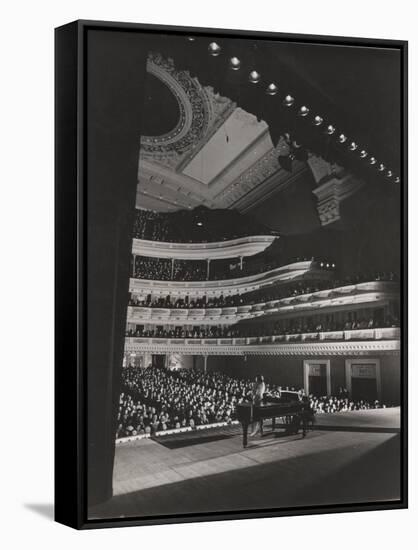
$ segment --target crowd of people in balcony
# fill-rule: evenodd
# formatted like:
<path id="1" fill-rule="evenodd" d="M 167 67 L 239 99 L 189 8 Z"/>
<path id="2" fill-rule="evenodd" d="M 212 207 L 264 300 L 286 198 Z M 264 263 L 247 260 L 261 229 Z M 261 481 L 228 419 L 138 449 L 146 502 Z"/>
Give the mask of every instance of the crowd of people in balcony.
<path id="1" fill-rule="evenodd" d="M 193 281 L 220 280 L 238 278 L 250 276 L 255 274 L 267 272 L 285 265 L 300 261 L 313 261 L 313 258 L 302 257 L 290 258 L 278 257 L 274 259 L 267 260 L 258 255 L 246 258 L 241 261 L 239 258 L 224 260 L 223 259 L 211 260 L 209 266 L 206 260 L 188 260 L 159 258 L 140 256 L 135 256 L 132 271 L 134 278 L 150 280 L 177 281 Z"/>
<path id="2" fill-rule="evenodd" d="M 126 337 L 182 339 L 240 338 L 297 335 L 301 336 L 308 333 L 311 338 L 318 338 L 321 333 L 396 327 L 400 326 L 398 316 L 386 313 L 381 310 L 374 315 L 370 312 L 368 316 L 359 315 L 355 312 L 347 312 L 337 315 L 320 315 L 300 317 L 267 322 L 255 322 L 230 325 L 182 326 L 154 326 L 149 329 L 140 324 L 134 328 L 127 328 Z"/>
<path id="3" fill-rule="evenodd" d="M 146 369 L 128 366 L 123 369 L 122 380 L 122 390 L 119 403 L 117 438 L 154 433 L 171 429 L 190 428 L 217 423 L 229 423 L 236 418 L 236 405 L 244 401 L 251 401 L 253 396 L 254 382 L 249 379 L 232 377 L 220 372 L 204 372 L 195 368 L 176 371 L 150 366 Z M 318 414 L 386 407 L 378 401 L 352 400 L 344 389 L 342 387 L 336 396 L 308 396 L 312 410 Z M 290 387 L 285 388 L 266 382 L 266 394 L 277 398 L 284 389 L 300 390 L 300 388 Z"/>
<path id="4" fill-rule="evenodd" d="M 341 280 L 324 280 L 304 279 L 283 284 L 271 285 L 246 293 L 214 296 L 190 296 L 178 297 L 169 294 L 165 296 L 154 296 L 150 294 L 143 296 L 131 296 L 129 303 L 130 306 L 157 308 L 194 309 L 236 307 L 243 305 L 251 305 L 269 302 L 287 298 L 295 297 L 354 284 L 362 282 L 379 281 L 397 281 L 396 276 L 392 273 L 357 276 Z"/>
<path id="5" fill-rule="evenodd" d="M 199 207 L 191 211 L 184 210 L 171 213 L 164 213 L 147 210 L 136 209 L 133 234 L 136 239 L 167 242 L 192 243 L 219 242 L 252 235 L 268 235 L 273 234 L 271 230 L 258 222 L 250 216 L 241 214 L 234 210 L 213 210 L 203 207 Z"/>
<path id="6" fill-rule="evenodd" d="M 190 339 L 195 338 L 199 339 L 222 338 L 231 338 L 239 336 L 240 332 L 236 326 L 217 326 L 207 326 L 203 327 L 199 326 L 190 327 L 174 326 L 167 328 L 159 326 L 149 329 L 143 327 L 139 327 L 134 330 L 129 328 L 126 332 L 126 337 L 166 338 L 173 339 Z"/>
<path id="7" fill-rule="evenodd" d="M 312 257 L 286 257 L 280 254 L 276 256 L 264 253 L 240 259 L 236 258 L 211 260 L 209 266 L 206 260 L 187 260 L 138 256 L 133 257 L 132 274 L 137 279 L 172 281 L 192 281 L 221 280 L 244 277 L 267 272 L 286 265 L 301 261 L 315 261 L 315 268 L 322 270 L 335 270 L 335 264 L 316 260 Z M 297 281 L 292 288 L 292 295 L 305 294 L 328 288 L 358 284 L 362 282 L 379 281 L 398 281 L 397 276 L 392 272 L 384 273 L 361 273 L 327 281 L 315 280 Z M 254 292 L 249 299 L 254 300 L 268 301 L 281 298 L 283 290 L 278 287 L 267 289 L 265 288 Z M 239 298 L 231 298 L 239 302 Z"/>

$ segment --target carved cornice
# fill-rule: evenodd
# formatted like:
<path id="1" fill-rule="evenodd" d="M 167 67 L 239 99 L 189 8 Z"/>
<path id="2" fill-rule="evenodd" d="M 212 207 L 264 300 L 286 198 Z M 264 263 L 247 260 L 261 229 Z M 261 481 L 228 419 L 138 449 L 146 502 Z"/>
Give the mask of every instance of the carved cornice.
<path id="1" fill-rule="evenodd" d="M 341 202 L 353 194 L 363 185 L 362 181 L 347 173 L 339 165 L 327 163 L 323 158 L 310 155 L 308 162 L 315 180 L 318 185 L 313 191 L 318 200 L 318 214 L 322 225 L 328 225 L 337 222 L 341 219 L 340 210 Z"/>
<path id="2" fill-rule="evenodd" d="M 180 341 L 165 344 L 162 338 L 158 343 L 141 343 L 141 339 L 133 338 L 127 338 L 125 344 L 125 352 L 146 352 L 156 354 L 165 354 L 174 352 L 186 355 L 198 355 L 243 356 L 247 355 L 270 356 L 351 356 L 388 355 L 400 355 L 400 340 L 360 341 L 295 343 L 244 345 L 216 344 L 208 344 L 198 340 L 190 340 L 185 344 Z"/>

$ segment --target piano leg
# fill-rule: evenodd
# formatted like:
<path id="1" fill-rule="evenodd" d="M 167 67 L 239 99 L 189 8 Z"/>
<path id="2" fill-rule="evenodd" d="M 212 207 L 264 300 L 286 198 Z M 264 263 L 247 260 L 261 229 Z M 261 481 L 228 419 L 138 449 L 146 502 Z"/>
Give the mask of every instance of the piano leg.
<path id="1" fill-rule="evenodd" d="M 276 423 L 276 419 L 274 416 L 272 419 L 272 432 L 276 431 L 275 430 Z"/>
<path id="2" fill-rule="evenodd" d="M 243 447 L 246 448 L 248 443 L 248 430 L 249 424 L 247 423 L 242 423 L 243 433 Z"/>
<path id="3" fill-rule="evenodd" d="M 259 427 L 260 425 L 260 434 L 261 438 L 263 435 L 263 419 L 261 418 L 259 422 L 260 422 Z"/>

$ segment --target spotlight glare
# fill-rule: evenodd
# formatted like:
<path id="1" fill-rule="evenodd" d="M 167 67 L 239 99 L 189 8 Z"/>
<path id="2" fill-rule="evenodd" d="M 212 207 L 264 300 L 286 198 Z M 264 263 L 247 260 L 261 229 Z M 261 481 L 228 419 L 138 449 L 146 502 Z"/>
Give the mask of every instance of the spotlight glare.
<path id="1" fill-rule="evenodd" d="M 386 169 L 385 168 L 384 164 L 381 163 L 378 168 L 379 171 L 382 172 Z"/>
<path id="2" fill-rule="evenodd" d="M 349 145 L 349 149 L 352 151 L 355 151 L 357 148 L 358 147 L 356 143 L 355 142 L 351 142 L 350 147 Z"/>
<path id="3" fill-rule="evenodd" d="M 309 108 L 305 106 L 303 106 L 299 109 L 299 113 L 298 114 L 303 117 L 307 116 L 309 113 Z"/>
<path id="4" fill-rule="evenodd" d="M 394 181 L 397 185 L 398 184 L 400 183 L 400 178 L 398 177 L 396 177 Z"/>
<path id="5" fill-rule="evenodd" d="M 249 81 L 254 84 L 255 84 L 259 82 L 261 77 L 259 73 L 257 71 L 253 70 L 249 75 Z"/>
<path id="6" fill-rule="evenodd" d="M 215 42 L 211 42 L 209 45 L 208 50 L 211 56 L 218 56 L 221 52 L 221 47 Z"/>
<path id="7" fill-rule="evenodd" d="M 393 176 L 393 172 L 390 170 L 388 170 L 387 173 L 387 177 L 390 178 Z"/>
<path id="8" fill-rule="evenodd" d="M 319 126 L 323 123 L 323 118 L 321 116 L 317 115 L 314 118 L 314 125 Z"/>
<path id="9" fill-rule="evenodd" d="M 329 136 L 330 135 L 334 134 L 335 130 L 335 127 L 331 124 L 327 126 L 326 132 Z"/>
<path id="10" fill-rule="evenodd" d="M 366 158 L 368 154 L 365 150 L 362 150 L 360 153 L 360 157 L 362 158 Z"/>
<path id="11" fill-rule="evenodd" d="M 267 94 L 273 96 L 277 94 L 278 90 L 276 84 L 272 83 L 270 83 L 267 88 L 266 91 Z"/>
<path id="12" fill-rule="evenodd" d="M 339 138 L 338 139 L 340 143 L 345 143 L 347 140 L 347 136 L 343 135 L 345 134 L 340 134 Z"/>
<path id="13" fill-rule="evenodd" d="M 369 163 L 370 161 L 371 166 L 372 165 L 376 164 L 377 161 L 376 161 L 375 157 L 371 157 Z"/>

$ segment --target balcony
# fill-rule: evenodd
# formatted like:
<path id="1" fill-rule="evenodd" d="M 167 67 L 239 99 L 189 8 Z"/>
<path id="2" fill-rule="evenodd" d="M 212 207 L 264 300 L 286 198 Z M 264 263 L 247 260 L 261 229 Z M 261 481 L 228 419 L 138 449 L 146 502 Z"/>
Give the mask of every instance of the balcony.
<path id="1" fill-rule="evenodd" d="M 277 237 L 270 235 L 262 235 L 258 236 L 248 236 L 230 240 L 216 242 L 196 243 L 174 243 L 133 238 L 132 254 L 136 255 L 150 257 L 171 259 L 194 260 L 210 260 L 234 258 L 252 256 L 262 252 L 271 245 Z"/>
<path id="2" fill-rule="evenodd" d="M 398 284 L 392 282 L 374 281 L 323 290 L 312 293 L 297 295 L 270 301 L 253 304 L 217 308 L 213 307 L 203 308 L 169 308 L 128 306 L 127 322 L 138 324 L 205 324 L 209 325 L 228 324 L 234 324 L 244 320 L 254 319 L 264 316 L 271 316 L 271 318 L 279 318 L 295 314 L 324 313 L 341 310 L 348 311 L 368 306 L 375 307 L 384 306 L 389 300 L 396 300 L 398 293 Z"/>
<path id="3" fill-rule="evenodd" d="M 333 273 L 319 268 L 313 267 L 313 261 L 298 261 L 264 272 L 237 278 L 213 280 L 190 281 L 162 280 L 143 279 L 131 278 L 129 290 L 132 294 L 152 294 L 164 296 L 168 294 L 175 296 L 183 296 L 190 294 L 197 296 L 219 296 L 222 294 L 240 294 L 252 291 L 274 283 L 291 281 L 293 279 L 299 278 L 309 273 L 313 277 L 315 276 L 320 279 L 332 279 Z"/>
<path id="4" fill-rule="evenodd" d="M 233 355 L 237 356 L 250 355 L 313 355 L 317 356 L 326 355 L 347 355 L 398 354 L 400 349 L 400 328 L 396 327 L 384 328 L 366 329 L 279 335 L 256 337 L 217 338 L 187 338 L 183 339 L 161 338 L 127 337 L 125 341 L 125 351 L 129 352 L 163 354 L 175 352 L 191 355 Z"/>

